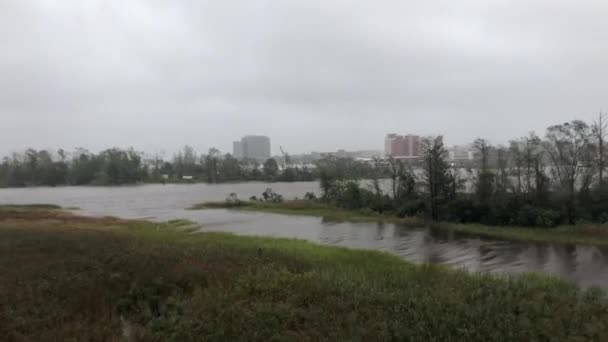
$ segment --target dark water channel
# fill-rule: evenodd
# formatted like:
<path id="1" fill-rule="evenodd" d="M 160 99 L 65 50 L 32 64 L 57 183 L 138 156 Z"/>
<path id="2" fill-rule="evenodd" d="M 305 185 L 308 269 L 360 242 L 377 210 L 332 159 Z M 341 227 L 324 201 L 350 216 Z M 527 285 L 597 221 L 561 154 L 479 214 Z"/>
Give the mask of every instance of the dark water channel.
<path id="1" fill-rule="evenodd" d="M 109 215 L 127 218 L 142 218 L 161 221 L 180 218 L 188 219 L 203 225 L 202 231 L 221 231 L 247 235 L 257 235 L 304 239 L 324 244 L 358 248 L 382 250 L 396 254 L 411 262 L 441 264 L 476 272 L 487 272 L 503 274 L 516 274 L 524 272 L 540 272 L 557 276 L 585 287 L 594 286 L 608 287 L 608 250 L 591 246 L 514 242 L 448 233 L 424 227 L 410 228 L 392 224 L 362 223 L 338 223 L 326 222 L 322 218 L 289 216 L 261 213 L 247 213 L 223 210 L 188 211 L 184 209 L 196 203 L 213 200 L 222 200 L 230 193 L 235 192 L 242 198 L 258 195 L 268 187 L 288 198 L 300 196 L 309 191 L 318 192 L 318 185 L 314 183 L 242 183 L 215 185 L 153 185 L 126 187 L 75 187 L 51 188 L 0 189 L 0 204 L 48 203 L 81 208 L 79 213 L 87 215 Z"/>

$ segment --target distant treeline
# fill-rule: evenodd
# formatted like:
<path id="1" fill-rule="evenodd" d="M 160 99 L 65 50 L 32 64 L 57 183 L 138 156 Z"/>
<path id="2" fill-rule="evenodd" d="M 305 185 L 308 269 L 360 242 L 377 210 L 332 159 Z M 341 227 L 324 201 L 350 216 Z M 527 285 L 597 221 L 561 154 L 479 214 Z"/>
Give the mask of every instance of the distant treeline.
<path id="1" fill-rule="evenodd" d="M 475 169 L 464 173 L 454 168 L 446 161 L 447 153 L 441 136 L 423 138 L 421 160 L 415 165 L 423 170 L 417 174 L 410 165 L 398 160 L 391 160 L 387 163 L 378 163 L 378 173 L 372 179 L 372 186 L 362 186 L 349 175 L 349 170 L 337 159 L 326 159 L 319 163 L 318 169 L 322 191 L 322 200 L 342 208 L 358 210 L 367 210 L 404 216 L 426 216 L 435 220 L 443 220 L 467 223 L 552 227 L 561 224 L 573 224 L 583 221 L 608 223 L 608 184 L 604 178 L 606 166 L 606 124 L 604 116 L 600 115 L 599 119 L 591 125 L 581 121 L 574 121 L 549 127 L 543 139 L 534 134 L 511 141 L 509 146 L 492 146 L 486 139 L 478 139 L 472 144 L 475 151 Z M 387 177 L 392 181 L 389 192 L 380 186 L 379 179 Z M 469 191 L 464 191 L 464 184 L 469 184 Z"/>
<path id="2" fill-rule="evenodd" d="M 286 155 L 278 160 L 271 158 L 261 163 L 254 161 L 240 161 L 228 154 L 222 154 L 218 149 L 211 149 L 205 154 L 197 154 L 192 147 L 186 146 L 170 160 L 157 157 L 146 157 L 144 153 L 129 149 L 112 148 L 96 154 L 82 148 L 71 152 L 60 149 L 56 152 L 31 149 L 3 158 L 0 168 L 0 187 L 47 186 L 70 185 L 115 185 L 145 183 L 184 182 L 207 182 L 212 183 L 246 181 L 279 181 L 288 182 L 317 180 L 318 175 L 314 166 L 294 166 Z M 350 160 L 349 164 L 350 172 L 357 177 L 367 177 L 371 172 L 371 166 Z"/>

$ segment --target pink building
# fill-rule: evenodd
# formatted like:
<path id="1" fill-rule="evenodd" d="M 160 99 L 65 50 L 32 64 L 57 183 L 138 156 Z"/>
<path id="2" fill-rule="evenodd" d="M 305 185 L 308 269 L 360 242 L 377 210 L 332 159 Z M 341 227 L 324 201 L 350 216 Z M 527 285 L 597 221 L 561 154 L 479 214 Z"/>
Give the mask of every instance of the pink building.
<path id="1" fill-rule="evenodd" d="M 406 135 L 388 134 L 385 139 L 385 151 L 386 155 L 391 157 L 400 159 L 415 158 L 419 157 L 420 145 L 420 137 L 413 135 Z"/>

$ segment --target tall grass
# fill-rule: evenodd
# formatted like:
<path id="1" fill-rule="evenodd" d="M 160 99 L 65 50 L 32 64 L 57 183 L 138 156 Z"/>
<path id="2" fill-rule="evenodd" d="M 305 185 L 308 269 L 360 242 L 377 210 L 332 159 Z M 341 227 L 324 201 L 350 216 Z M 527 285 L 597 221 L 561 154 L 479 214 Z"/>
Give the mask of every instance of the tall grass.
<path id="1" fill-rule="evenodd" d="M 33 209 L 46 210 L 61 209 L 61 207 L 57 205 L 49 204 L 2 204 L 4 205 L 0 205 L 0 210 L 31 210 Z"/>
<path id="2" fill-rule="evenodd" d="M 316 201 L 295 200 L 278 203 L 252 201 L 248 202 L 243 201 L 234 203 L 222 202 L 211 202 L 195 205 L 190 209 L 235 209 L 249 211 L 256 211 L 288 215 L 317 216 L 331 221 L 362 222 L 388 222 L 419 227 L 426 225 L 431 225 L 436 228 L 474 235 L 522 241 L 547 242 L 608 246 L 608 225 L 596 224 L 581 224 L 570 226 L 562 226 L 554 228 L 536 228 L 505 226 L 491 226 L 473 223 L 469 224 L 462 224 L 447 222 L 435 222 L 419 217 L 400 217 L 388 214 L 382 215 L 370 210 L 350 210 L 339 208 Z"/>
<path id="3" fill-rule="evenodd" d="M 34 220 L 4 218 L 0 224 L 0 341 L 110 341 L 133 340 L 159 341 L 308 340 L 347 341 L 378 340 L 443 341 L 523 341 L 608 340 L 608 304 L 603 294 L 596 290 L 584 291 L 551 278 L 532 275 L 507 279 L 498 279 L 488 275 L 473 275 L 432 266 L 414 266 L 388 254 L 314 245 L 303 241 L 239 236 L 217 233 L 195 233 L 182 221 L 160 224 L 150 222 L 56 217 L 46 215 Z"/>

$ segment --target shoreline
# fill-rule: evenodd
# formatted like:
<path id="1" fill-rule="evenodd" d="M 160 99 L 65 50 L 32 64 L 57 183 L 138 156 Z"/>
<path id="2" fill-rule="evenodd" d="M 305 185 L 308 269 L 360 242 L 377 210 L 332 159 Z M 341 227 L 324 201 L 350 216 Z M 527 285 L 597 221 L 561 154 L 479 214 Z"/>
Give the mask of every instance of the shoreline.
<path id="1" fill-rule="evenodd" d="M 419 217 L 398 217 L 394 215 L 382 215 L 374 212 L 349 210 L 329 206 L 321 202 L 301 200 L 291 200 L 278 203 L 242 201 L 232 203 L 226 202 L 207 202 L 194 205 L 188 210 L 225 209 L 243 211 L 263 212 L 291 216 L 305 216 L 320 217 L 331 221 L 344 222 L 366 222 L 371 223 L 380 222 L 398 224 L 413 227 L 428 226 L 458 233 L 474 235 L 489 238 L 496 238 L 514 241 L 544 243 L 574 244 L 589 245 L 604 247 L 608 247 L 608 225 L 594 224 L 584 224 L 573 226 L 561 226 L 554 228 L 532 228 L 512 226 L 494 226 L 472 223 L 435 222 Z"/>

